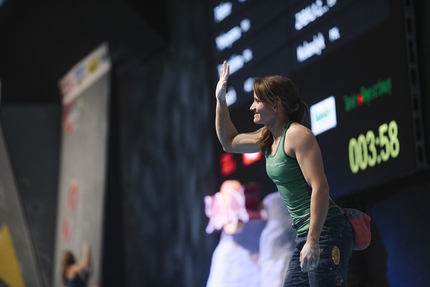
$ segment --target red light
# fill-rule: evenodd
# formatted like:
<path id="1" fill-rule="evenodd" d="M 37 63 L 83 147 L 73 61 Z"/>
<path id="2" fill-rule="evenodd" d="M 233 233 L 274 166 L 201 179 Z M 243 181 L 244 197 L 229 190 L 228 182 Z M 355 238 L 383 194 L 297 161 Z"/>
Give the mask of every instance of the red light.
<path id="1" fill-rule="evenodd" d="M 360 104 L 360 107 L 363 103 L 363 96 L 360 92 L 357 96 L 357 102 L 359 106 Z"/>
<path id="2" fill-rule="evenodd" d="M 232 154 L 228 153 L 224 153 L 220 158 L 220 165 L 221 163 L 220 171 L 223 176 L 226 176 L 231 174 L 235 172 L 236 170 L 236 162 L 234 159 Z"/>
<path id="3" fill-rule="evenodd" d="M 256 152 L 258 153 L 252 153 L 242 154 L 242 162 L 244 166 L 248 166 L 260 160 L 262 156 L 261 152 Z"/>

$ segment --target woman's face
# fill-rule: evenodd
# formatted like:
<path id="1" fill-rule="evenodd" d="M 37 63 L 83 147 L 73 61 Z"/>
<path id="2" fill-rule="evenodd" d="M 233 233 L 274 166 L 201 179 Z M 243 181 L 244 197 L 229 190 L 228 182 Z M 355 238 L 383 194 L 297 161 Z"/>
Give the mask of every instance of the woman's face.
<path id="1" fill-rule="evenodd" d="M 253 118 L 254 123 L 259 124 L 264 124 L 266 125 L 273 121 L 275 118 L 274 105 L 264 102 L 259 99 L 255 93 L 254 94 L 254 100 L 250 108 L 250 110 L 254 112 L 254 120 Z"/>

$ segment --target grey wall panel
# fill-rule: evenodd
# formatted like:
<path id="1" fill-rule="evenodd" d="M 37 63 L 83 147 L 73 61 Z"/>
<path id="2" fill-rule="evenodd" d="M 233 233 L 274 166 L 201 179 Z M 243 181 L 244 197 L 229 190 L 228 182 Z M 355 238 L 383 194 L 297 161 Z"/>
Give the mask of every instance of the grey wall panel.
<path id="1" fill-rule="evenodd" d="M 28 227 L 27 221 L 17 187 L 14 174 L 10 160 L 7 147 L 4 140 L 3 129 L 0 123 L 0 227 L 8 225 L 13 243 L 13 247 L 20 266 L 22 276 L 27 286 L 43 286 L 37 265 L 33 246 Z"/>
<path id="2" fill-rule="evenodd" d="M 24 212 L 27 219 L 30 235 L 34 247 L 44 286 L 51 286 L 52 276 L 56 217 L 58 178 L 60 133 L 61 105 L 34 105 L 5 105 L 1 107 L 1 115 L 3 131 L 15 177 Z"/>

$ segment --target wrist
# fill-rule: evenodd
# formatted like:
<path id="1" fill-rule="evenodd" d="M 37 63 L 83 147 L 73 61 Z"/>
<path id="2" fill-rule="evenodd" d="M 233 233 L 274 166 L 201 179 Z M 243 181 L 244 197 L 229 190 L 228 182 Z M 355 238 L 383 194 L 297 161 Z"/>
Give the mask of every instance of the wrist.
<path id="1" fill-rule="evenodd" d="M 224 97 L 216 97 L 217 101 L 218 102 L 222 104 L 226 104 L 224 105 L 228 104 L 226 102 L 226 98 Z"/>
<path id="2" fill-rule="evenodd" d="M 311 244 L 309 245 L 319 244 L 319 239 L 318 237 L 308 236 L 307 241 L 306 239 L 306 243 Z"/>

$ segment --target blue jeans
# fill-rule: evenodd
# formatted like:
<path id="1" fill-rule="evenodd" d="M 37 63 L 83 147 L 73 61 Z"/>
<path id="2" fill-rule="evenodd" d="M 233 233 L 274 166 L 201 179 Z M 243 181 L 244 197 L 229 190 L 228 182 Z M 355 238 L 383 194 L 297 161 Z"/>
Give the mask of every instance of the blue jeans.
<path id="1" fill-rule="evenodd" d="M 347 279 L 348 263 L 353 251 L 353 236 L 352 229 L 349 222 L 345 216 L 339 216 L 326 222 L 322 230 L 319 241 L 321 251 L 319 265 L 314 269 L 306 273 L 301 271 L 300 262 L 300 252 L 306 242 L 307 236 L 299 237 L 296 240 L 296 248 L 289 264 L 286 276 L 284 283 L 284 287 L 316 287 L 347 286 Z"/>

